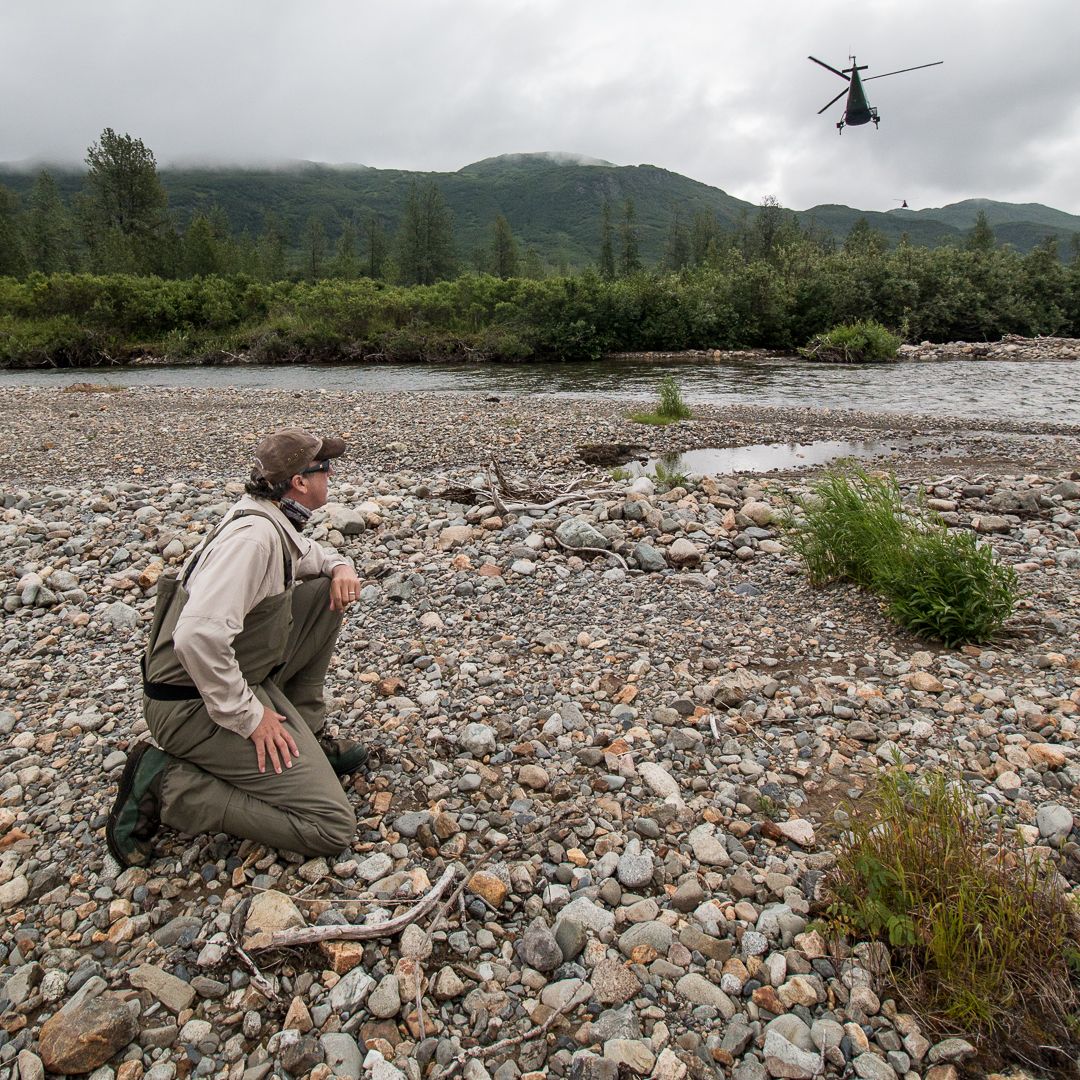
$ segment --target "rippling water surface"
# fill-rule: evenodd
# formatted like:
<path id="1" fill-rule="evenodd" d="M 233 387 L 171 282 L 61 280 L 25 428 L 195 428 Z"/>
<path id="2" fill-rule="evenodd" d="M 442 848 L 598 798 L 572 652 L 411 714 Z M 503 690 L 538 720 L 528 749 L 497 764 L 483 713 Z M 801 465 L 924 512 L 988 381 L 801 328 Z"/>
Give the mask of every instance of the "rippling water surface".
<path id="1" fill-rule="evenodd" d="M 1080 424 L 1080 361 L 1015 362 L 958 360 L 861 366 L 810 364 L 789 358 L 649 363 L 628 360 L 578 364 L 534 363 L 516 365 L 404 364 L 114 368 L 73 371 L 0 371 L 0 385 L 62 385 L 85 381 L 112 385 L 392 391 L 467 392 L 503 395 L 586 396 L 619 399 L 651 399 L 663 375 L 674 374 L 688 403 L 800 406 L 880 412 L 959 416 L 964 418 Z"/>

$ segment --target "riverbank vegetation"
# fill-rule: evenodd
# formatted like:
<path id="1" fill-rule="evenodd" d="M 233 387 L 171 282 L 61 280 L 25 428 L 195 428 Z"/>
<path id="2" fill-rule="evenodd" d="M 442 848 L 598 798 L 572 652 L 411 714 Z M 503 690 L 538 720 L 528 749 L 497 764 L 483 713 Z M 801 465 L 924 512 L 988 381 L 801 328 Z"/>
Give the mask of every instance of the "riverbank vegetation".
<path id="1" fill-rule="evenodd" d="M 486 359 L 595 359 L 608 352 L 762 348 L 791 351 L 840 326 L 874 321 L 905 340 L 995 340 L 1006 334 L 1080 336 L 1080 247 L 1063 263 L 1052 237 L 1026 254 L 997 245 L 983 216 L 961 246 L 921 247 L 903 240 L 894 248 L 862 218 L 842 244 L 767 198 L 756 213 L 726 226 L 710 211 L 674 212 L 660 261 L 648 267 L 640 254 L 638 218 L 632 200 L 596 206 L 596 265 L 577 273 L 549 265 L 517 241 L 505 216 L 496 213 L 486 240 L 467 258 L 455 247 L 453 218 L 435 180 L 410 184 L 397 221 L 362 215 L 336 230 L 333 248 L 325 224 L 313 216 L 298 243 L 269 212 L 260 233 L 235 235 L 223 210 L 194 213 L 183 230 L 171 219 L 153 155 L 141 140 L 106 129 L 88 151 L 84 186 L 68 205 L 47 172 L 41 173 L 24 207 L 13 193 L 0 187 L 0 366 L 95 365 L 149 356 L 176 362 Z"/>
<path id="2" fill-rule="evenodd" d="M 245 275 L 168 279 L 153 275 L 56 273 L 0 278 L 0 365 L 17 366 L 108 364 L 148 356 L 174 361 L 218 362 L 238 357 L 254 362 L 368 360 L 593 360 L 608 352 L 762 348 L 793 350 L 837 325 L 872 319 L 910 341 L 995 340 L 1006 334 L 1080 336 L 1080 260 L 1066 266 L 1047 248 L 1022 257 L 1008 250 L 980 251 L 916 248 L 823 251 L 804 236 L 796 243 L 749 256 L 733 247 L 697 267 L 676 272 L 642 271 L 608 281 L 595 272 L 542 280 L 471 273 L 425 285 L 392 285 L 379 280 L 261 281 Z"/>
<path id="3" fill-rule="evenodd" d="M 855 323 L 842 325 L 820 334 L 816 334 L 807 345 L 799 350 L 800 354 L 811 360 L 836 363 L 869 363 L 884 362 L 895 359 L 901 343 L 901 339 L 879 323 L 868 320 L 861 320 Z"/>
<path id="4" fill-rule="evenodd" d="M 1019 1058 L 1058 1075 L 1068 1074 L 1080 1037 L 1080 920 L 1075 902 L 1063 893 L 1053 864 L 1025 850 L 1004 827 L 988 828 L 987 816 L 962 783 L 938 772 L 917 778 L 898 768 L 883 772 L 852 813 L 838 851 L 837 866 L 826 881 L 826 927 L 847 942 L 871 939 L 887 946 L 887 977 L 904 1008 L 915 1013 L 931 1032 L 942 1037 L 960 1032 L 974 1037 L 988 1064 Z"/>
<path id="5" fill-rule="evenodd" d="M 850 582 L 883 597 L 889 614 L 897 623 L 921 637 L 940 641 L 948 647 L 987 642 L 997 635 L 1014 610 L 1018 596 L 1016 571 L 998 562 L 991 547 L 978 543 L 973 533 L 949 529 L 936 514 L 924 508 L 906 506 L 894 478 L 873 476 L 862 470 L 833 469 L 800 501 L 787 526 L 792 548 L 804 562 L 810 583 L 818 588 L 836 582 Z"/>

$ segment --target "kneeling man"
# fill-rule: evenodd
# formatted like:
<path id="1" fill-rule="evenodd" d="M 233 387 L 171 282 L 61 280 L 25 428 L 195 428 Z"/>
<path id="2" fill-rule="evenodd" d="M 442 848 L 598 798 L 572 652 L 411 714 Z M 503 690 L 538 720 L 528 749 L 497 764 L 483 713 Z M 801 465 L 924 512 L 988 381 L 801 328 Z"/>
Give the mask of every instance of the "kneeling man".
<path id="1" fill-rule="evenodd" d="M 338 778 L 363 766 L 368 753 L 355 741 L 327 739 L 320 734 L 325 720 L 324 681 L 346 606 L 359 596 L 360 584 L 350 561 L 301 535 L 310 513 L 325 504 L 332 463 L 346 448 L 340 439 L 322 438 L 298 428 L 284 428 L 260 441 L 245 494 L 188 560 L 178 578 L 162 578 L 143 668 L 145 718 L 157 746 L 142 742 L 130 752 L 106 829 L 109 850 L 122 866 L 146 864 L 152 856 L 152 839 L 161 823 L 188 835 L 218 831 L 311 856 L 335 854 L 352 844 L 356 817 Z"/>

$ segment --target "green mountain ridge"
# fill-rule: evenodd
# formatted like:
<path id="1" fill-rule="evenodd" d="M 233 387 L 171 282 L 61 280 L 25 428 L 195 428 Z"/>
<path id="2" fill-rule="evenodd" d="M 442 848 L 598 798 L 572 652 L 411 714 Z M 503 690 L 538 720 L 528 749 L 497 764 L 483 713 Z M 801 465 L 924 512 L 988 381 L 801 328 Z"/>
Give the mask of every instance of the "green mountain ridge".
<path id="1" fill-rule="evenodd" d="M 505 215 L 522 250 L 531 246 L 552 269 L 585 267 L 597 261 L 602 204 L 609 199 L 617 233 L 625 200 L 633 200 L 641 257 L 647 265 L 660 261 L 676 214 L 688 227 L 697 213 L 710 211 L 727 231 L 756 214 L 758 207 L 709 185 L 651 164 L 621 166 L 571 153 L 526 153 L 503 155 L 474 162 L 454 172 L 424 172 L 304 162 L 254 168 L 210 166 L 159 169 L 174 219 L 183 228 L 194 213 L 217 206 L 224 210 L 234 233 L 259 234 L 267 213 L 278 215 L 292 244 L 297 244 L 308 219 L 320 217 L 332 242 L 350 216 L 362 224 L 373 212 L 390 234 L 397 228 L 411 183 L 435 181 L 453 214 L 456 248 L 465 266 L 471 264 L 473 252 L 490 246 L 494 219 Z M 1026 252 L 1049 236 L 1057 238 L 1063 257 L 1080 229 L 1080 217 L 1040 204 L 1012 204 L 986 199 L 969 199 L 942 207 L 917 210 L 864 211 L 841 205 L 822 205 L 794 213 L 803 227 L 812 225 L 841 241 L 861 217 L 895 244 L 904 234 L 914 243 L 929 246 L 961 242 L 981 209 L 999 240 Z M 26 199 L 41 166 L 0 164 L 0 183 Z M 50 168 L 62 197 L 70 201 L 83 185 L 82 168 Z"/>

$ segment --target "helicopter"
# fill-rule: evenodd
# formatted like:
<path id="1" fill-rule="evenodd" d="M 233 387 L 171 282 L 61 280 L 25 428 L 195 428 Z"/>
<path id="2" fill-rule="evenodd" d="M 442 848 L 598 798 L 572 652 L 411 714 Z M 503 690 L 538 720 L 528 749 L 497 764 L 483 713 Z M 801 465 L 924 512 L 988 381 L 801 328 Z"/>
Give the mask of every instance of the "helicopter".
<path id="1" fill-rule="evenodd" d="M 899 70 L 863 79 L 858 73 L 868 69 L 867 65 L 856 65 L 856 57 L 849 56 L 852 66 L 847 69 L 840 70 L 812 56 L 808 56 L 809 59 L 844 79 L 850 85 L 818 111 L 818 116 L 846 94 L 847 98 L 843 115 L 836 126 L 840 134 L 846 125 L 857 126 L 872 122 L 877 127 L 880 119 L 877 109 L 869 104 L 863 86 L 864 82 L 906 72 L 943 64 L 944 60 Z"/>

